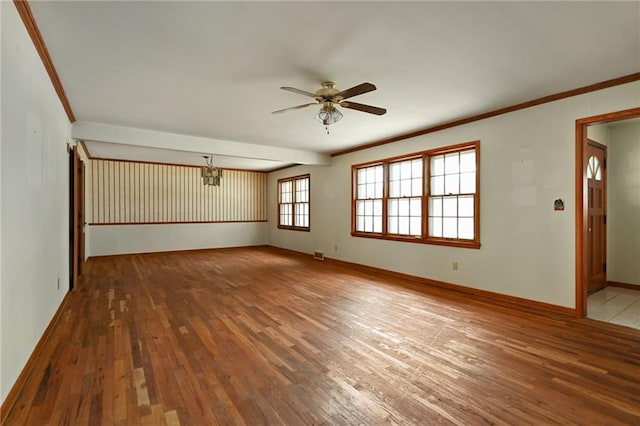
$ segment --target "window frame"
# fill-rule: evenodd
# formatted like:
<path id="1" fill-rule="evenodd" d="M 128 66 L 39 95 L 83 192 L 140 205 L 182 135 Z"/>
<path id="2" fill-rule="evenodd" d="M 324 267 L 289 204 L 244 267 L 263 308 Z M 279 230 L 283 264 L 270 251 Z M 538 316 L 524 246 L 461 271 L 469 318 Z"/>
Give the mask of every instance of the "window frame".
<path id="1" fill-rule="evenodd" d="M 465 248 L 480 249 L 480 140 L 436 148 L 359 164 L 352 165 L 352 203 L 351 236 L 359 237 L 428 244 L 449 246 Z M 468 239 L 437 237 L 429 236 L 429 202 L 431 187 L 430 165 L 431 157 L 466 151 L 471 149 L 475 150 L 475 183 L 474 202 L 474 239 Z M 422 174 L 421 215 L 422 231 L 420 236 L 395 234 L 388 233 L 389 217 L 388 213 L 389 203 L 389 187 L 390 183 L 389 164 L 411 159 L 422 158 Z M 356 215 L 357 173 L 359 169 L 376 165 L 383 165 L 383 195 L 382 232 L 368 232 L 356 230 Z"/>
<path id="2" fill-rule="evenodd" d="M 310 232 L 311 216 L 311 185 L 310 174 L 299 175 L 278 179 L 277 184 L 277 224 L 279 229 L 283 229 Z M 296 226 L 296 205 L 301 205 L 306 203 L 308 206 L 308 226 Z M 308 181 L 308 201 L 304 202 L 298 202 L 296 199 L 296 181 L 303 180 L 305 179 Z M 281 210 L 282 204 L 291 204 L 291 221 L 292 225 L 281 225 Z M 291 187 L 292 191 L 291 195 L 292 199 L 291 203 L 282 203 L 281 199 L 282 197 L 281 187 L 284 182 L 291 182 Z"/>

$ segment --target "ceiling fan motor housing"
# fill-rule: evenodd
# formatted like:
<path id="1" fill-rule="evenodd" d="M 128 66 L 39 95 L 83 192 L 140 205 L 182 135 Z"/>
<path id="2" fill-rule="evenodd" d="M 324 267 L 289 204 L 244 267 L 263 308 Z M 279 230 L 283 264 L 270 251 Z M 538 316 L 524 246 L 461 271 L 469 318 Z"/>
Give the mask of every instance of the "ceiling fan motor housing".
<path id="1" fill-rule="evenodd" d="M 321 83 L 323 87 L 315 92 L 315 96 L 318 102 L 336 102 L 342 99 L 334 96 L 341 92 L 335 87 L 335 83 L 330 81 Z"/>

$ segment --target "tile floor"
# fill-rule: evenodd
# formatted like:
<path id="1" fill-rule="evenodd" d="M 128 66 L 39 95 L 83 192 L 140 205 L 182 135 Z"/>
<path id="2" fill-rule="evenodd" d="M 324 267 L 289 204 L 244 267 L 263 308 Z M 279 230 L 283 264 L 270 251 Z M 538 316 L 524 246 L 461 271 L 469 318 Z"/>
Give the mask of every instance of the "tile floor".
<path id="1" fill-rule="evenodd" d="M 607 322 L 630 327 L 640 329 L 640 287 L 638 290 L 609 286 L 589 296 L 587 300 L 587 317 L 593 319 Z"/>

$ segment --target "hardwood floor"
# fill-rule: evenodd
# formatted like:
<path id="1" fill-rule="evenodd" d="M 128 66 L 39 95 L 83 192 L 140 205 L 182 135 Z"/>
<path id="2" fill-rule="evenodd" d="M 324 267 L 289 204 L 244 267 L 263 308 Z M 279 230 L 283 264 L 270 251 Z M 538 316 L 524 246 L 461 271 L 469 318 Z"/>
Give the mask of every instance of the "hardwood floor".
<path id="1" fill-rule="evenodd" d="M 640 330 L 497 305 L 462 294 L 387 277 L 270 248 L 241 248 L 190 252 L 122 256 L 90 259 L 79 291 L 73 295 L 5 424 L 9 425 L 82 424 L 152 425 L 265 424 L 281 425 L 386 424 L 640 424 Z"/>

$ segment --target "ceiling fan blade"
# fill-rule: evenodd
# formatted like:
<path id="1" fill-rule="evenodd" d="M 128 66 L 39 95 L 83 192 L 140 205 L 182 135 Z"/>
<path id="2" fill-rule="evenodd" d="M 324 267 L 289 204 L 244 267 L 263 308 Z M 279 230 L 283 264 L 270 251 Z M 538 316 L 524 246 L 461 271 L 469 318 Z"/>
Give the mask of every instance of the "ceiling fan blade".
<path id="1" fill-rule="evenodd" d="M 271 114 L 278 114 L 290 111 L 304 108 L 312 105 L 316 105 L 318 103 L 316 102 L 312 102 L 314 103 L 310 103 L 296 106 L 283 109 L 271 112 L 273 113 Z"/>
<path id="2" fill-rule="evenodd" d="M 376 90 L 376 86 L 370 83 L 364 83 L 345 90 L 335 95 L 335 98 L 345 99 L 372 91 Z"/>
<path id="3" fill-rule="evenodd" d="M 315 94 L 310 92 L 295 88 L 291 87 L 279 87 L 283 90 L 285 90 L 303 95 L 315 98 Z"/>
<path id="4" fill-rule="evenodd" d="M 384 115 L 387 111 L 386 109 L 369 105 L 362 104 L 353 102 L 341 102 L 339 105 L 343 107 L 360 111 L 377 115 Z"/>

